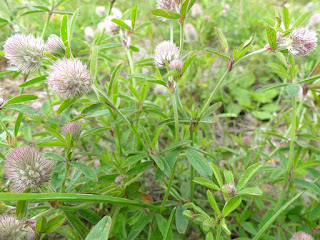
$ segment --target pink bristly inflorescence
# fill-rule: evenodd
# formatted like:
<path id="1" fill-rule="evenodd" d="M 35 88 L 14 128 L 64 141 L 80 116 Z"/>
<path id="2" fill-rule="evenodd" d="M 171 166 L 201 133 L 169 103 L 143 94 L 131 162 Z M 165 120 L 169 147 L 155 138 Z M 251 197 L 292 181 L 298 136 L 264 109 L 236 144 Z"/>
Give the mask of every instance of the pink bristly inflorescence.
<path id="1" fill-rule="evenodd" d="M 69 122 L 71 123 L 66 123 L 65 125 L 61 127 L 61 134 L 65 136 L 72 134 L 72 139 L 75 140 L 79 139 L 80 136 L 82 131 L 81 126 L 81 125 L 76 122 Z"/>
<path id="2" fill-rule="evenodd" d="M 45 47 L 44 41 L 40 38 L 37 38 L 32 35 L 33 34 L 25 35 L 18 33 L 9 37 L 6 41 L 4 45 L 4 49 L 5 57 L 9 60 L 9 64 L 16 67 L 23 73 L 30 73 L 34 72 L 41 67 L 41 61 L 43 57 L 43 54 Z"/>
<path id="3" fill-rule="evenodd" d="M 89 92 L 92 84 L 92 80 L 90 76 L 90 72 L 87 70 L 87 66 L 83 64 L 80 60 L 76 59 L 65 59 L 60 60 L 56 61 L 51 68 L 48 79 L 48 85 L 56 92 L 60 95 L 65 98 L 73 98 L 76 96 L 80 96 Z"/>
<path id="4" fill-rule="evenodd" d="M 289 47 L 288 49 L 290 53 L 294 55 L 305 56 L 307 55 L 316 48 L 317 44 L 317 39 L 316 32 L 309 30 L 308 28 L 302 27 L 303 28 L 298 28 L 293 30 L 289 35 Z"/>
<path id="5" fill-rule="evenodd" d="M 29 146 L 27 147 L 17 147 L 10 153 L 6 157 L 4 173 L 6 177 L 10 182 L 10 190 L 13 192 L 22 192 L 29 188 L 34 189 L 41 186 L 49 180 L 50 175 L 52 168 L 52 163 L 48 160 L 40 153 L 34 148 Z"/>
<path id="6" fill-rule="evenodd" d="M 179 49 L 173 42 L 169 41 L 164 41 L 157 45 L 157 46 L 155 50 L 155 58 L 154 56 L 155 64 L 160 68 L 164 68 L 166 67 L 166 63 L 170 65 L 171 62 L 175 60 L 178 60 L 179 56 Z"/>
<path id="7" fill-rule="evenodd" d="M 14 215 L 2 214 L 4 215 L 0 215 L 0 239 L 5 240 L 17 240 L 21 239 L 21 234 L 22 236 L 24 226 L 24 222 L 20 220 L 18 220 Z"/>
<path id="8" fill-rule="evenodd" d="M 300 231 L 300 232 L 295 233 L 291 238 L 290 240 L 314 240 L 314 238 L 310 235 L 304 232 Z"/>

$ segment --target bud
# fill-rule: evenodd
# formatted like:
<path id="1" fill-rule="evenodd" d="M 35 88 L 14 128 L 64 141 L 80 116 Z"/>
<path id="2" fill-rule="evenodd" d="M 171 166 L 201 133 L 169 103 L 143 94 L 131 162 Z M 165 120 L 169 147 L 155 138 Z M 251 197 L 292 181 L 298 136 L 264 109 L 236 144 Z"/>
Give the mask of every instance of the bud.
<path id="1" fill-rule="evenodd" d="M 92 27 L 89 26 L 85 28 L 84 32 L 86 41 L 91 41 L 94 37 L 94 31 Z"/>
<path id="2" fill-rule="evenodd" d="M 46 43 L 46 45 L 45 49 L 51 53 L 52 55 L 57 57 L 60 58 L 64 57 L 66 50 L 66 48 L 63 43 L 61 39 L 61 38 L 56 35 L 52 34 L 53 35 L 50 35 Z"/>
<path id="3" fill-rule="evenodd" d="M 43 54 L 45 47 L 44 41 L 40 38 L 35 38 L 32 34 L 26 35 L 28 36 L 18 33 L 9 37 L 6 41 L 4 45 L 4 49 L 5 57 L 9 60 L 9 64 L 14 66 L 18 68 L 22 73 L 30 73 L 34 72 L 41 67 L 41 61 L 43 57 Z"/>
<path id="4" fill-rule="evenodd" d="M 191 11 L 191 16 L 195 18 L 195 17 L 200 16 L 203 14 L 201 6 L 199 3 L 196 3 L 192 6 Z"/>
<path id="5" fill-rule="evenodd" d="M 174 81 L 175 80 L 179 79 L 182 75 L 182 71 L 184 62 L 180 60 L 173 60 L 170 64 L 169 66 L 170 70 L 176 70 L 180 72 L 180 75 L 176 76 L 173 76 Z"/>
<path id="6" fill-rule="evenodd" d="M 159 67 L 160 68 L 165 68 L 167 63 L 169 66 L 170 64 L 173 60 L 177 60 L 179 57 L 179 49 L 173 42 L 169 41 L 164 41 L 157 45 L 157 46 L 155 50 L 155 58 L 154 56 L 155 61 L 155 65 Z"/>
<path id="7" fill-rule="evenodd" d="M 295 233 L 291 238 L 290 240 L 314 240 L 314 238 L 310 235 L 304 232 L 300 231 L 300 232 Z"/>
<path id="8" fill-rule="evenodd" d="M 155 86 L 153 90 L 155 94 L 162 95 L 166 93 L 167 89 L 167 87 L 163 85 L 158 84 L 156 85 Z"/>
<path id="9" fill-rule="evenodd" d="M 252 139 L 250 137 L 246 136 L 245 136 L 241 138 L 241 143 L 244 145 L 250 145 L 252 143 Z"/>
<path id="10" fill-rule="evenodd" d="M 96 9 L 96 14 L 101 17 L 103 17 L 107 15 L 107 12 L 105 7 L 101 6 L 97 6 Z"/>
<path id="11" fill-rule="evenodd" d="M 320 25 L 320 13 L 316 13 L 314 14 L 310 17 L 310 19 L 308 25 L 310 28 L 314 28 L 318 25 Z"/>
<path id="12" fill-rule="evenodd" d="M 23 232 L 24 224 L 22 221 L 18 220 L 15 216 L 11 215 L 3 214 L 4 215 L 0 215 L 0 239 L 5 240 L 17 240 L 21 239 L 21 236 Z"/>
<path id="13" fill-rule="evenodd" d="M 227 200 L 228 199 L 234 197 L 236 194 L 236 189 L 233 184 L 229 184 L 231 183 L 223 185 L 222 190 L 223 194 Z"/>
<path id="14" fill-rule="evenodd" d="M 196 29 L 192 24 L 188 23 L 185 26 L 185 36 L 187 41 L 190 42 L 194 41 L 198 41 L 198 34 Z"/>
<path id="15" fill-rule="evenodd" d="M 76 59 L 65 59 L 60 60 L 56 61 L 51 68 L 48 79 L 48 85 L 56 92 L 65 98 L 72 98 L 76 96 L 80 96 L 84 93 L 85 94 L 89 92 L 92 84 L 92 80 L 88 71 L 86 65 L 82 64 L 80 60 Z"/>
<path id="16" fill-rule="evenodd" d="M 124 179 L 122 176 L 117 176 L 114 182 L 120 184 Z"/>
<path id="17" fill-rule="evenodd" d="M 112 23 L 112 19 L 114 19 L 114 17 L 110 16 L 109 16 L 105 18 L 104 25 L 106 33 L 107 33 L 112 36 L 115 35 L 117 35 L 119 33 L 120 27 L 116 24 L 113 22 Z"/>
<path id="18" fill-rule="evenodd" d="M 7 179 L 11 182 L 10 186 L 10 190 L 14 192 L 22 192 L 29 188 L 33 189 L 39 187 L 49 180 L 50 175 L 52 167 L 51 162 L 44 158 L 35 148 L 29 147 L 17 147 L 6 157 L 4 173 Z"/>
<path id="19" fill-rule="evenodd" d="M 77 141 L 80 137 L 82 130 L 80 125 L 76 122 L 72 122 L 65 124 L 61 129 L 61 131 L 62 135 L 66 136 L 71 134 L 72 135 L 72 139 L 73 141 Z"/>

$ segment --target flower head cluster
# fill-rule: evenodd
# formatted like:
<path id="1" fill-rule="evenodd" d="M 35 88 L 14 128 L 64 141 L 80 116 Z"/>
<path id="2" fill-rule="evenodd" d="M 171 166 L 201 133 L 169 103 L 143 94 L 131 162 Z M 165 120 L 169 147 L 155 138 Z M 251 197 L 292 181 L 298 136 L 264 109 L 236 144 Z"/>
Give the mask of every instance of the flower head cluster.
<path id="1" fill-rule="evenodd" d="M 179 49 L 173 42 L 169 41 L 164 41 L 157 45 L 157 46 L 155 50 L 155 55 L 154 60 L 155 58 L 155 64 L 160 68 L 165 68 L 167 63 L 169 66 L 171 62 L 179 59 Z"/>
<path id="2" fill-rule="evenodd" d="M 176 8 L 175 1 L 173 0 L 157 0 L 157 9 L 167 10 L 171 11 L 176 12 Z M 160 17 L 160 18 L 163 22 L 167 20 L 166 18 Z"/>
<path id="3" fill-rule="evenodd" d="M 104 26 L 106 33 L 107 33 L 112 36 L 116 35 L 118 34 L 120 30 L 120 26 L 116 24 L 113 21 L 112 23 L 112 19 L 114 19 L 114 17 L 113 16 L 110 16 L 106 17 L 104 22 Z"/>
<path id="4" fill-rule="evenodd" d="M 65 55 L 66 49 L 66 48 L 63 43 L 61 39 L 61 38 L 56 35 L 52 34 L 53 35 L 50 35 L 46 43 L 45 49 L 51 53 L 53 55 L 57 57 L 61 58 Z"/>
<path id="5" fill-rule="evenodd" d="M 96 14 L 101 17 L 106 16 L 107 12 L 105 7 L 103 6 L 97 6 L 96 9 Z"/>
<path id="6" fill-rule="evenodd" d="M 310 19 L 308 25 L 310 28 L 314 28 L 318 25 L 320 25 L 320 13 L 316 13 L 314 14 L 310 17 Z"/>
<path id="7" fill-rule="evenodd" d="M 293 235 L 290 240 L 314 240 L 314 238 L 308 234 L 304 232 L 300 231 L 302 232 L 298 232 Z"/>
<path id="8" fill-rule="evenodd" d="M 66 136 L 72 134 L 72 140 L 74 141 L 78 140 L 80 136 L 82 131 L 81 129 L 81 125 L 75 122 L 71 122 L 66 124 L 61 128 L 61 131 L 62 135 Z"/>
<path id="9" fill-rule="evenodd" d="M 317 45 L 317 39 L 316 32 L 312 31 L 311 31 L 307 28 L 297 28 L 299 29 L 294 29 L 289 35 L 289 45 L 288 49 L 291 54 L 296 55 L 303 56 L 307 55 L 312 51 L 314 50 Z"/>
<path id="10" fill-rule="evenodd" d="M 9 61 L 10 65 L 17 67 L 21 72 L 26 73 L 33 72 L 40 68 L 41 61 L 43 57 L 43 54 L 45 47 L 44 41 L 40 38 L 35 38 L 32 34 L 26 35 L 28 36 L 18 33 L 9 37 L 6 41 L 4 47 L 5 56 Z"/>
<path id="11" fill-rule="evenodd" d="M 92 81 L 86 65 L 82 64 L 81 60 L 75 59 L 63 59 L 55 62 L 51 68 L 51 72 L 49 74 L 48 81 L 48 85 L 55 91 L 63 97 L 68 98 L 72 98 L 76 96 L 80 96 L 84 93 L 88 93 L 92 84 Z"/>
<path id="12" fill-rule="evenodd" d="M 35 148 L 29 147 L 16 147 L 11 153 L 7 155 L 5 164 L 5 168 L 4 172 L 7 179 L 11 181 L 10 189 L 14 192 L 22 192 L 26 190 L 26 189 L 39 187 L 48 181 L 51 172 L 52 166 L 51 162 L 44 158 Z"/>
<path id="13" fill-rule="evenodd" d="M 173 60 L 170 64 L 169 66 L 170 70 L 175 70 L 179 72 L 181 74 L 177 76 L 172 77 L 175 79 L 175 80 L 180 78 L 182 75 L 182 71 L 184 62 L 181 60 Z"/>
<path id="14" fill-rule="evenodd" d="M 15 216 L 11 215 L 3 214 L 4 215 L 0 215 L 0 239 L 7 240 L 17 240 L 21 239 L 23 231 L 24 225 L 23 221 L 18 220 Z"/>
<path id="15" fill-rule="evenodd" d="M 191 16 L 194 17 L 201 16 L 203 14 L 201 6 L 199 3 L 196 3 L 192 6 L 191 11 Z"/>
<path id="16" fill-rule="evenodd" d="M 89 41 L 93 39 L 95 34 L 94 29 L 91 27 L 89 26 L 84 29 L 84 33 L 86 41 Z"/>

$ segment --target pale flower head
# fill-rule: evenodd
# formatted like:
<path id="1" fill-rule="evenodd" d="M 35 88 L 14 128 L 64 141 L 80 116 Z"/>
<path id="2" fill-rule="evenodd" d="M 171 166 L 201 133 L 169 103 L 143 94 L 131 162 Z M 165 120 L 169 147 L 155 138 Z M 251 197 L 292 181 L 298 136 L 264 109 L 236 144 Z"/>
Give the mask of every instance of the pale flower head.
<path id="1" fill-rule="evenodd" d="M 80 136 L 82 131 L 81 126 L 81 125 L 76 122 L 69 122 L 71 123 L 66 123 L 61 129 L 61 134 L 65 136 L 70 135 L 71 133 L 72 137 L 73 142 L 74 141 L 78 140 Z"/>
<path id="2" fill-rule="evenodd" d="M 17 219 L 15 216 L 11 215 L 3 214 L 4 215 L 0 215 L 0 239 L 5 240 L 21 240 L 22 238 L 22 236 L 24 225 L 23 221 Z"/>
<path id="3" fill-rule="evenodd" d="M 314 13 L 310 18 L 308 25 L 310 28 L 314 28 L 318 26 L 319 24 L 320 26 L 320 13 Z"/>
<path id="4" fill-rule="evenodd" d="M 155 61 L 155 65 L 156 65 L 160 68 L 165 68 L 167 63 L 169 66 L 170 64 L 173 60 L 177 60 L 179 57 L 179 48 L 173 42 L 169 41 L 164 41 L 157 45 L 157 46 L 155 50 L 155 58 L 154 56 Z"/>
<path id="5" fill-rule="evenodd" d="M 191 16 L 194 17 L 201 16 L 203 14 L 201 6 L 199 3 L 196 3 L 192 6 L 191 11 Z"/>
<path id="6" fill-rule="evenodd" d="M 48 77 L 48 85 L 56 92 L 60 95 L 65 98 L 72 98 L 76 96 L 80 96 L 89 92 L 92 84 L 92 80 L 90 76 L 90 72 L 87 70 L 87 66 L 83 64 L 80 60 L 76 59 L 65 59 L 60 60 L 56 61 L 52 67 Z"/>
<path id="7" fill-rule="evenodd" d="M 33 189 L 39 187 L 49 180 L 50 175 L 52 167 L 52 163 L 45 158 L 35 148 L 29 147 L 18 147 L 13 150 L 6 157 L 4 173 L 7 179 L 11 182 L 10 186 L 10 190 L 14 192 L 22 192 L 29 188 Z"/>
<path id="8" fill-rule="evenodd" d="M 314 238 L 310 235 L 304 232 L 300 231 L 300 232 L 295 233 L 291 238 L 290 240 L 314 240 Z"/>
<path id="9" fill-rule="evenodd" d="M 65 55 L 66 49 L 66 48 L 63 43 L 61 39 L 61 38 L 56 35 L 52 34 L 53 35 L 50 35 L 46 43 L 46 45 L 45 49 L 51 53 L 53 55 L 57 57 L 61 58 Z"/>
<path id="10" fill-rule="evenodd" d="M 96 9 L 96 14 L 101 17 L 103 17 L 107 15 L 107 11 L 105 7 L 103 6 L 97 6 Z"/>
<path id="11" fill-rule="evenodd" d="M 121 10 L 120 10 L 117 8 L 113 7 L 111 11 L 111 14 L 110 15 L 114 18 L 118 18 L 118 19 L 122 18 L 122 14 Z"/>
<path id="12" fill-rule="evenodd" d="M 93 39 L 94 37 L 94 29 L 91 27 L 89 26 L 85 28 L 84 31 L 86 41 L 89 41 Z"/>
<path id="13" fill-rule="evenodd" d="M 157 4 L 156 8 L 158 9 L 167 10 L 175 12 L 177 11 L 176 8 L 175 1 L 173 0 L 157 0 Z M 160 17 L 159 17 L 163 22 L 167 20 L 166 18 Z"/>
<path id="14" fill-rule="evenodd" d="M 163 85 L 157 84 L 155 85 L 153 90 L 155 94 L 162 95 L 166 93 L 167 91 L 167 87 Z"/>
<path id="15" fill-rule="evenodd" d="M 41 65 L 41 61 L 43 57 L 43 54 L 45 47 L 44 41 L 40 38 L 35 38 L 32 34 L 26 35 L 28 36 L 18 33 L 17 34 L 11 35 L 6 41 L 4 45 L 4 49 L 5 57 L 9 60 L 9 64 L 14 66 L 18 68 L 22 73 L 31 73 L 39 69 Z"/>
<path id="16" fill-rule="evenodd" d="M 120 26 L 116 24 L 113 21 L 112 23 L 112 19 L 114 19 L 114 17 L 113 16 L 109 16 L 105 18 L 104 25 L 106 33 L 107 33 L 112 36 L 116 35 L 118 34 L 120 30 Z"/>
<path id="17" fill-rule="evenodd" d="M 232 184 L 228 183 L 228 184 L 223 185 L 223 189 L 225 189 L 225 193 L 226 193 L 229 198 L 230 196 L 230 198 L 235 196 L 237 191 L 236 190 L 235 186 Z"/>
<path id="18" fill-rule="evenodd" d="M 187 41 L 190 42 L 194 41 L 198 41 L 198 33 L 196 29 L 191 23 L 187 23 L 185 26 L 185 36 Z"/>
<path id="19" fill-rule="evenodd" d="M 105 29 L 105 23 L 103 22 L 99 22 L 97 26 L 97 27 L 100 32 L 104 30 L 102 29 Z"/>
<path id="20" fill-rule="evenodd" d="M 318 39 L 316 35 L 316 32 L 308 30 L 310 29 L 303 27 L 301 28 L 295 29 L 289 34 L 289 38 L 288 42 L 289 46 L 288 48 L 289 52 L 293 55 L 304 56 L 308 55 L 311 52 L 316 48 Z"/>

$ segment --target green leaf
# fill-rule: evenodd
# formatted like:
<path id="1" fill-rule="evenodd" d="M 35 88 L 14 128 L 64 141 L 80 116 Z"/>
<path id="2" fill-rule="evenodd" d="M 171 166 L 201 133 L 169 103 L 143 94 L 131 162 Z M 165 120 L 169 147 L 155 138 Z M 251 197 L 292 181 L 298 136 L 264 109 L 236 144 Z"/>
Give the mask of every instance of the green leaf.
<path id="1" fill-rule="evenodd" d="M 72 39 L 75 26 L 76 22 L 79 12 L 79 8 L 77 8 L 73 15 L 71 19 L 71 22 L 68 36 L 68 40 L 69 44 L 71 43 Z"/>
<path id="2" fill-rule="evenodd" d="M 282 10 L 282 20 L 286 31 L 287 29 L 288 31 L 290 24 L 290 17 L 288 9 L 285 7 L 283 7 Z"/>
<path id="3" fill-rule="evenodd" d="M 152 160 L 154 161 L 161 171 L 164 171 L 164 164 L 160 158 L 161 157 L 157 156 L 151 154 L 149 155 Z"/>
<path id="4" fill-rule="evenodd" d="M 131 12 L 131 16 L 132 26 L 131 26 L 134 31 L 135 27 L 135 26 L 137 14 L 137 5 L 136 5 L 132 8 Z"/>
<path id="5" fill-rule="evenodd" d="M 188 225 L 188 220 L 183 217 L 183 211 L 185 210 L 182 205 L 183 204 L 178 204 L 176 212 L 175 221 L 177 230 L 180 234 L 184 234 L 186 232 Z"/>
<path id="6" fill-rule="evenodd" d="M 223 172 L 224 176 L 225 179 L 227 183 L 229 183 L 233 185 L 235 185 L 234 182 L 234 177 L 231 171 L 225 169 Z"/>
<path id="7" fill-rule="evenodd" d="M 108 88 L 107 95 L 110 95 L 113 91 L 116 81 L 117 80 L 120 73 L 123 67 L 123 63 L 120 63 L 114 70 L 111 77 Z"/>
<path id="8" fill-rule="evenodd" d="M 198 184 L 202 185 L 215 190 L 220 191 L 220 189 L 216 184 L 209 180 L 204 178 L 198 177 L 192 180 L 194 181 L 194 182 Z"/>
<path id="9" fill-rule="evenodd" d="M 26 87 L 34 84 L 39 82 L 43 82 L 45 79 L 46 81 L 47 75 L 42 75 L 44 76 L 40 76 L 32 79 L 18 86 L 20 87 L 23 88 L 21 87 Z"/>
<path id="10" fill-rule="evenodd" d="M 85 240 L 92 240 L 103 239 L 107 240 L 108 239 L 111 228 L 112 219 L 108 216 L 105 216 L 97 223 L 87 236 Z"/>
<path id="11" fill-rule="evenodd" d="M 252 240 L 259 240 L 264 233 L 274 221 L 284 210 L 288 207 L 298 198 L 304 193 L 304 191 L 298 194 L 281 207 L 277 212 L 272 215 L 271 216 L 269 220 L 262 226 L 258 232 L 254 237 Z"/>
<path id="12" fill-rule="evenodd" d="M 185 62 L 184 62 L 182 70 L 182 74 L 184 74 L 186 70 L 187 70 L 190 65 L 194 60 L 197 56 L 197 53 L 192 53 L 194 54 L 191 54 Z"/>
<path id="13" fill-rule="evenodd" d="M 273 84 L 260 88 L 256 90 L 256 93 L 260 93 L 273 89 L 283 87 L 288 85 L 288 83 L 276 83 L 278 84 Z"/>
<path id="14" fill-rule="evenodd" d="M 223 183 L 219 170 L 214 163 L 210 162 L 210 166 L 217 181 L 219 186 L 220 186 L 220 189 L 223 185 Z"/>
<path id="15" fill-rule="evenodd" d="M 77 162 L 70 162 L 70 165 L 78 169 L 86 176 L 90 179 L 95 182 L 98 181 L 98 178 L 94 170 L 92 169 L 88 166 L 84 164 Z"/>
<path id="16" fill-rule="evenodd" d="M 217 204 L 214 197 L 210 191 L 208 189 L 207 192 L 207 197 L 210 204 L 213 210 L 214 210 L 220 217 L 221 213 Z"/>
<path id="17" fill-rule="evenodd" d="M 181 6 L 180 12 L 183 17 L 185 17 L 192 7 L 196 1 L 197 0 L 185 0 Z"/>
<path id="18" fill-rule="evenodd" d="M 266 31 L 268 42 L 270 46 L 273 50 L 276 50 L 277 44 L 277 40 L 276 31 L 272 28 L 267 28 Z"/>
<path id="19" fill-rule="evenodd" d="M 19 113 L 19 115 L 18 115 L 15 125 L 14 134 L 16 137 L 18 133 L 20 128 L 21 122 L 23 117 L 23 113 Z"/>
<path id="20" fill-rule="evenodd" d="M 47 221 L 45 217 L 44 216 L 40 216 L 42 217 L 37 221 L 36 226 L 36 231 L 39 233 L 43 233 L 45 229 Z"/>
<path id="21" fill-rule="evenodd" d="M 90 70 L 91 76 L 94 82 L 96 81 L 97 72 L 98 64 L 99 48 L 100 47 L 96 46 L 93 49 L 91 59 L 90 66 Z"/>
<path id="22" fill-rule="evenodd" d="M 139 154 L 131 156 L 125 160 L 124 165 L 123 163 L 123 167 L 127 167 L 147 157 L 147 154 L 145 153 L 141 153 L 143 154 Z"/>
<path id="23" fill-rule="evenodd" d="M 214 54 L 225 58 L 229 60 L 230 58 L 227 53 L 222 52 L 219 50 L 211 48 L 206 48 L 206 52 L 207 51 Z"/>
<path id="24" fill-rule="evenodd" d="M 70 98 L 66 99 L 65 99 L 60 106 L 57 111 L 57 115 L 60 115 L 65 109 L 69 107 L 78 100 L 78 98 L 68 99 Z"/>
<path id="25" fill-rule="evenodd" d="M 286 90 L 289 96 L 294 97 L 298 96 L 299 91 L 301 88 L 302 87 L 298 84 L 289 84 L 288 86 L 287 84 Z"/>
<path id="26" fill-rule="evenodd" d="M 90 115 L 94 113 L 99 110 L 103 105 L 104 107 L 104 104 L 102 103 L 96 103 L 94 104 L 93 104 L 85 108 L 81 111 L 81 114 L 86 115 Z"/>
<path id="27" fill-rule="evenodd" d="M 295 23 L 293 24 L 292 28 L 296 28 L 300 26 L 304 20 L 310 16 L 311 14 L 311 12 L 306 12 L 308 13 L 305 13 L 297 19 Z"/>
<path id="28" fill-rule="evenodd" d="M 190 148 L 186 148 L 188 149 L 185 149 L 185 152 L 188 160 L 199 174 L 208 178 L 212 173 L 208 163 L 207 160 L 196 151 Z"/>
<path id="29" fill-rule="evenodd" d="M 227 40 L 222 32 L 219 28 L 215 27 L 215 30 L 217 34 L 221 45 L 224 50 L 225 53 L 228 53 L 229 49 L 228 43 Z"/>
<path id="30" fill-rule="evenodd" d="M 60 31 L 60 35 L 63 42 L 66 47 L 68 46 L 68 20 L 67 15 L 64 15 L 64 17 L 62 19 Z"/>
<path id="31" fill-rule="evenodd" d="M 252 187 L 248 188 L 245 188 L 241 190 L 238 192 L 236 193 L 239 195 L 262 195 L 262 191 L 258 188 Z"/>
<path id="32" fill-rule="evenodd" d="M 294 179 L 294 183 L 300 187 L 301 188 L 310 190 L 316 193 L 316 194 L 320 194 L 320 188 L 314 183 L 299 179 Z"/>
<path id="33" fill-rule="evenodd" d="M 179 19 L 183 17 L 183 16 L 178 13 L 172 11 L 160 9 L 156 9 L 152 11 L 152 13 L 153 15 L 162 17 L 170 19 Z"/>
<path id="34" fill-rule="evenodd" d="M 111 20 L 113 22 L 122 28 L 123 28 L 130 31 L 131 30 L 132 30 L 130 26 L 127 25 L 124 21 L 120 19 L 115 19 L 115 18 Z"/>
<path id="35" fill-rule="evenodd" d="M 17 201 L 16 208 L 16 215 L 20 218 L 24 216 L 27 212 L 28 203 L 27 201 L 23 201 L 19 200 L 21 201 Z M 24 191 L 24 193 L 28 193 L 32 190 L 29 188 Z"/>
<path id="36" fill-rule="evenodd" d="M 241 177 L 238 183 L 237 187 L 237 191 L 240 191 L 247 183 L 250 179 L 262 165 L 259 163 L 255 163 L 257 164 L 252 165 L 246 169 L 242 176 Z"/>
<path id="37" fill-rule="evenodd" d="M 172 229 L 172 226 L 176 210 L 176 208 L 173 208 L 170 215 L 169 219 L 166 226 L 165 233 L 163 238 L 164 240 L 168 240 L 169 238 L 169 234 Z"/>
<path id="38" fill-rule="evenodd" d="M 3 107 L 3 109 L 8 109 L 18 111 L 18 112 L 33 116 L 41 117 L 42 115 L 37 109 L 30 107 L 26 105 L 20 104 L 8 104 Z"/>
<path id="39" fill-rule="evenodd" d="M 61 215 L 59 216 L 58 216 L 52 219 L 46 224 L 43 232 L 49 234 L 47 233 L 51 233 L 55 231 L 60 228 L 60 226 L 64 223 L 65 219 L 65 216 Z"/>
<path id="40" fill-rule="evenodd" d="M 44 124 L 44 128 L 51 134 L 59 140 L 64 143 L 65 143 L 65 139 L 64 138 L 59 132 L 52 128 L 48 126 L 45 126 Z"/>
<path id="41" fill-rule="evenodd" d="M 38 99 L 38 97 L 33 95 L 20 95 L 18 96 L 13 98 L 9 100 L 6 104 L 13 104 L 27 101 L 34 100 Z"/>
<path id="42" fill-rule="evenodd" d="M 227 216 L 233 211 L 241 204 L 242 198 L 240 196 L 236 196 L 232 198 L 225 204 L 225 205 L 222 212 L 222 214 L 225 218 Z"/>

